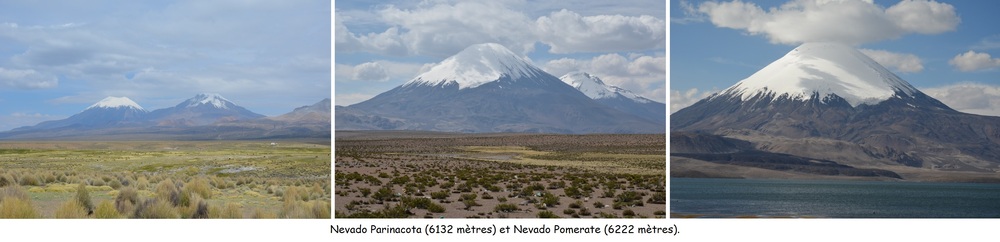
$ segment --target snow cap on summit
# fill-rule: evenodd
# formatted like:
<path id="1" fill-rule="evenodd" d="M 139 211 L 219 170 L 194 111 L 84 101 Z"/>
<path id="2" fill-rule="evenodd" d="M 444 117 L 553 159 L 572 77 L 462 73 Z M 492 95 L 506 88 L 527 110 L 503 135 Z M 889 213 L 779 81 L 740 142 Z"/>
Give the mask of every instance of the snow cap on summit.
<path id="1" fill-rule="evenodd" d="M 142 107 L 130 99 L 126 97 L 115 97 L 109 96 L 94 104 L 88 107 L 87 109 L 98 108 L 126 108 L 131 107 L 136 109 L 146 111 Z"/>
<path id="2" fill-rule="evenodd" d="M 616 96 L 620 95 L 640 103 L 647 103 L 652 101 L 627 90 L 613 85 L 606 84 L 598 77 L 585 72 L 577 72 L 569 72 L 558 79 L 562 80 L 565 83 L 575 88 L 592 99 L 613 98 Z"/>
<path id="3" fill-rule="evenodd" d="M 540 76 L 543 72 L 528 61 L 520 57 L 502 45 L 494 43 L 485 43 L 470 46 L 455 55 L 448 58 L 436 65 L 426 72 L 409 81 L 405 85 L 421 84 L 435 86 L 450 83 L 458 84 L 460 89 L 473 88 L 499 79 L 504 76 L 514 79 Z"/>
<path id="4" fill-rule="evenodd" d="M 224 109 L 228 109 L 227 102 L 230 103 L 232 102 L 223 97 L 219 94 L 215 93 L 201 93 L 190 99 L 185 102 L 188 103 L 187 107 L 193 107 L 208 104 L 210 104 L 217 108 Z"/>
<path id="5" fill-rule="evenodd" d="M 776 98 L 786 95 L 788 99 L 807 100 L 812 98 L 814 93 L 820 98 L 824 98 L 831 94 L 839 96 L 855 107 L 861 104 L 876 104 L 900 93 L 911 96 L 919 91 L 875 61 L 852 47 L 843 44 L 830 42 L 804 43 L 779 59 L 715 96 L 738 96 L 745 101 L 759 95 L 772 95 Z"/>

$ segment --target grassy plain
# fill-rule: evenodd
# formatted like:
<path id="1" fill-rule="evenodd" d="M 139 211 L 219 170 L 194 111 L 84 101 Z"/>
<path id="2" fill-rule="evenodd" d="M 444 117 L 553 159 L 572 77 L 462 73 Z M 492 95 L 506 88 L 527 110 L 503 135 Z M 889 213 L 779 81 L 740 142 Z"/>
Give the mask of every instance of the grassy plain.
<path id="1" fill-rule="evenodd" d="M 306 142 L 300 141 L 228 141 L 32 141 L 28 142 L 0 142 L 0 218 L 24 217 L 33 218 L 329 218 L 331 197 L 330 176 L 330 160 L 331 150 L 328 141 Z"/>
<path id="2" fill-rule="evenodd" d="M 335 160 L 335 218 L 523 218 L 546 217 L 580 218 L 666 218 L 665 195 L 665 138 L 663 134 L 639 135 L 594 135 L 456 134 L 389 132 L 347 132 L 337 131 Z"/>

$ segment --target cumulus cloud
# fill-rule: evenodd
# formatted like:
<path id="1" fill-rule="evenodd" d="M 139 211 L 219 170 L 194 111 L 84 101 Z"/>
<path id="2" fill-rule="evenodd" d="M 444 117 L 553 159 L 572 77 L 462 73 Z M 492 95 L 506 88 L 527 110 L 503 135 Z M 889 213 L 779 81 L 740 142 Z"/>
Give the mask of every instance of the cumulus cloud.
<path id="1" fill-rule="evenodd" d="M 609 84 L 628 89 L 647 98 L 660 102 L 664 102 L 666 98 L 665 87 L 666 74 L 665 69 L 666 58 L 661 56 L 650 56 L 638 54 L 631 54 L 627 57 L 615 53 L 596 56 L 590 59 L 582 59 L 562 58 L 548 61 L 541 67 L 545 71 L 558 77 L 570 72 L 577 71 L 587 72 L 597 76 Z"/>
<path id="2" fill-rule="evenodd" d="M 968 82 L 932 88 L 922 88 L 923 92 L 928 95 L 939 100 L 952 108 L 963 112 L 983 115 L 1000 116 L 1000 86 Z"/>
<path id="3" fill-rule="evenodd" d="M 883 66 L 884 66 L 897 72 L 906 72 L 910 73 L 915 72 L 921 72 L 924 68 L 921 59 L 915 55 L 911 54 L 890 52 L 883 50 L 860 49 L 858 50 L 870 57 Z"/>
<path id="4" fill-rule="evenodd" d="M 490 42 L 500 43 L 516 53 L 527 53 L 533 51 L 536 43 L 542 43 L 550 46 L 549 53 L 634 51 L 665 48 L 666 22 L 662 19 L 647 15 L 632 16 L 616 15 L 593 15 L 585 16 L 573 11 L 562 9 L 534 19 L 528 16 L 522 11 L 516 10 L 503 1 L 463 1 L 455 3 L 439 2 L 420 4 L 413 8 L 406 8 L 390 5 L 378 10 L 378 16 L 383 23 L 391 26 L 382 32 L 354 33 L 339 18 L 335 19 L 336 43 L 338 51 L 361 51 L 391 55 L 426 55 L 438 57 L 446 57 L 458 52 L 469 45 Z"/>
<path id="5" fill-rule="evenodd" d="M 538 33 L 541 41 L 551 46 L 550 53 L 592 52 L 639 50 L 664 47 L 666 32 L 664 20 L 646 15 L 636 17 L 617 15 L 582 16 L 576 13 L 563 9 L 545 16 L 539 17 L 536 21 Z"/>
<path id="6" fill-rule="evenodd" d="M 8 69 L 0 67 L 0 85 L 8 87 L 24 89 L 29 89 L 52 88 L 58 86 L 58 79 L 54 76 L 50 74 L 40 73 L 31 69 Z"/>
<path id="7" fill-rule="evenodd" d="M 798 44 L 806 42 L 831 41 L 855 45 L 895 38 L 911 33 L 928 34 L 936 34 L 955 30 L 960 20 L 954 8 L 948 4 L 922 0 L 905 0 L 885 9 L 869 1 L 846 0 L 842 1 L 814 0 L 794 0 L 766 11 L 756 4 L 737 0 L 729 2 L 705 2 L 698 6 L 698 11 L 708 16 L 709 20 L 716 26 L 743 30 L 752 35 L 763 35 L 773 43 L 788 44 Z"/>
<path id="8" fill-rule="evenodd" d="M 397 62 L 380 60 L 378 61 L 368 62 L 356 65 L 340 64 L 335 65 L 336 76 L 335 81 L 379 81 L 377 82 L 408 80 L 413 78 L 419 74 L 427 71 L 435 63 L 419 63 Z"/>
<path id="9" fill-rule="evenodd" d="M 410 54 L 427 55 L 442 57 L 453 55 L 469 45 L 490 42 L 500 43 L 517 53 L 525 53 L 533 50 L 533 33 L 530 19 L 521 12 L 512 10 L 501 3 L 485 1 L 481 2 L 461 2 L 453 4 L 442 3 L 431 6 L 424 6 L 413 9 L 402 9 L 395 6 L 389 6 L 379 11 L 382 20 L 394 27 L 398 26 L 399 30 L 390 29 L 405 43 Z"/>
<path id="10" fill-rule="evenodd" d="M 680 90 L 671 90 L 670 97 L 670 113 L 673 113 L 679 110 L 689 106 L 693 104 L 702 99 L 706 98 L 717 91 L 701 91 L 696 88 L 692 88 L 684 91 Z"/>
<path id="11" fill-rule="evenodd" d="M 356 66 L 353 73 L 353 79 L 358 80 L 384 81 L 388 80 L 388 72 L 383 66 L 376 62 L 367 62 Z"/>
<path id="12" fill-rule="evenodd" d="M 1000 58 L 993 58 L 990 54 L 977 52 L 971 50 L 965 53 L 960 54 L 951 59 L 948 63 L 961 71 L 966 72 L 990 69 L 1000 67 Z"/>

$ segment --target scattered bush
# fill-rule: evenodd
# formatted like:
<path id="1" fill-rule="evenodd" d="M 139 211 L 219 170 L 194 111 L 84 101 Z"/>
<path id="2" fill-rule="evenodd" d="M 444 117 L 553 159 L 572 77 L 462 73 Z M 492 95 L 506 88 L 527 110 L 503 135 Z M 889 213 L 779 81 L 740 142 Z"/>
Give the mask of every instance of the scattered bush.
<path id="1" fill-rule="evenodd" d="M 231 202 L 226 203 L 222 209 L 209 209 L 209 217 L 214 218 L 235 219 L 239 219 L 243 217 L 241 209 L 239 204 Z"/>
<path id="2" fill-rule="evenodd" d="M 79 205 L 83 207 L 87 214 L 92 214 L 94 206 L 88 191 L 85 185 L 81 183 L 77 187 L 75 198 Z"/>
<path id="3" fill-rule="evenodd" d="M 497 205 L 496 206 L 494 210 L 495 212 L 499 212 L 506 213 L 518 211 L 520 210 L 518 206 L 514 204 L 508 203 L 501 203 Z"/>
<path id="4" fill-rule="evenodd" d="M 4 198 L 0 203 L 0 218 L 36 218 L 38 217 L 37 213 L 31 203 L 30 200 L 17 198 Z"/>
<path id="5" fill-rule="evenodd" d="M 537 217 L 540 218 L 561 218 L 552 212 L 547 210 L 544 211 L 541 211 L 537 213 Z"/>
<path id="6" fill-rule="evenodd" d="M 569 215 L 575 215 L 576 213 L 577 212 L 573 209 L 565 209 L 563 212 L 564 214 Z"/>
<path id="7" fill-rule="evenodd" d="M 636 216 L 635 212 L 629 209 L 630 210 L 624 210 L 622 214 L 622 216 L 626 218 L 630 218 Z"/>

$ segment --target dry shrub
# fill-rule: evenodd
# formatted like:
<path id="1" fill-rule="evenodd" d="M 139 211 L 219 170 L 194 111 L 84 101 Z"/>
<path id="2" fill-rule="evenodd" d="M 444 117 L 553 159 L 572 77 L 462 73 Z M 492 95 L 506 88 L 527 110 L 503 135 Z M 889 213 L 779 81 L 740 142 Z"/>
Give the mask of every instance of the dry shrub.
<path id="1" fill-rule="evenodd" d="M 77 190 L 76 194 L 75 199 L 78 203 L 78 205 L 82 206 L 85 210 L 87 214 L 92 213 L 94 207 L 91 198 L 87 189 L 85 185 L 81 183 L 77 186 Z"/>
<path id="2" fill-rule="evenodd" d="M 88 210 L 77 200 L 69 200 L 61 205 L 54 213 L 55 218 L 87 218 L 88 214 Z"/>
<path id="3" fill-rule="evenodd" d="M 115 179 L 108 183 L 108 186 L 112 187 L 114 189 L 119 189 L 124 185 L 117 179 Z"/>
<path id="4" fill-rule="evenodd" d="M 286 201 L 284 206 L 279 217 L 284 218 L 312 218 L 315 216 L 309 203 L 300 201 Z"/>
<path id="5" fill-rule="evenodd" d="M 9 175 L 5 174 L 0 174 L 0 187 L 4 187 L 16 185 L 18 183 L 16 182 L 15 182 L 14 178 Z"/>
<path id="6" fill-rule="evenodd" d="M 105 219 L 109 219 L 122 218 L 121 214 L 117 210 L 116 205 L 109 200 L 104 200 L 98 204 L 95 210 L 94 214 L 95 218 Z"/>
<path id="7" fill-rule="evenodd" d="M 139 197 L 137 192 L 134 188 L 126 187 L 121 190 L 118 194 L 115 199 L 115 207 L 118 213 L 126 215 L 131 214 L 135 211 L 135 209 L 139 202 Z"/>
<path id="8" fill-rule="evenodd" d="M 243 218 L 241 209 L 239 204 L 230 202 L 226 203 L 222 209 L 215 209 L 209 208 L 209 217 L 213 218 L 234 219 L 239 219 Z"/>
<path id="9" fill-rule="evenodd" d="M 256 219 L 272 219 L 277 218 L 277 216 L 274 212 L 260 210 L 260 208 L 255 208 L 251 216 L 251 218 Z"/>
<path id="10" fill-rule="evenodd" d="M 209 213 L 208 208 L 207 202 L 202 199 L 199 194 L 190 194 L 190 199 L 188 205 L 182 206 L 177 208 L 182 218 L 208 218 Z"/>
<path id="11" fill-rule="evenodd" d="M 23 189 L 15 184 L 0 189 L 0 218 L 37 218 L 38 214 L 31 202 L 31 199 Z"/>
<path id="12" fill-rule="evenodd" d="M 37 218 L 37 213 L 29 200 L 17 199 L 5 199 L 2 201 L 0 201 L 0 218 Z"/>
<path id="13" fill-rule="evenodd" d="M 135 185 L 136 188 L 141 190 L 143 189 L 147 189 L 149 186 L 149 180 L 144 176 L 140 176 L 142 177 L 137 178 Z"/>
<path id="14" fill-rule="evenodd" d="M 170 179 L 166 179 L 159 182 L 156 187 L 156 198 L 161 201 L 165 201 L 170 203 L 173 206 L 179 205 L 181 201 L 180 192 L 176 185 Z"/>
<path id="15" fill-rule="evenodd" d="M 187 183 L 184 187 L 184 193 L 193 193 L 197 194 L 203 198 L 207 199 L 211 199 L 212 192 L 209 183 L 205 179 L 201 178 L 196 178 Z"/>
<path id="16" fill-rule="evenodd" d="M 170 202 L 158 199 L 149 199 L 137 207 L 135 213 L 135 218 L 155 219 L 166 218 L 179 218 L 179 215 Z"/>
<path id="17" fill-rule="evenodd" d="M 34 174 L 26 173 L 20 177 L 20 183 L 18 183 L 22 186 L 37 186 L 41 185 L 41 180 L 37 178 Z"/>
<path id="18" fill-rule="evenodd" d="M 323 218 L 327 219 L 331 218 L 331 216 L 330 203 L 323 201 L 312 201 L 313 207 L 312 211 L 315 218 Z"/>

